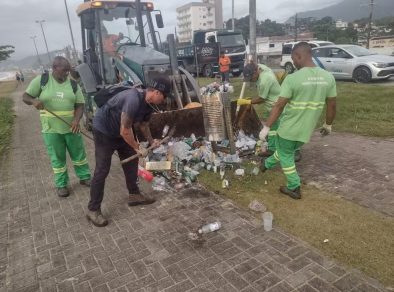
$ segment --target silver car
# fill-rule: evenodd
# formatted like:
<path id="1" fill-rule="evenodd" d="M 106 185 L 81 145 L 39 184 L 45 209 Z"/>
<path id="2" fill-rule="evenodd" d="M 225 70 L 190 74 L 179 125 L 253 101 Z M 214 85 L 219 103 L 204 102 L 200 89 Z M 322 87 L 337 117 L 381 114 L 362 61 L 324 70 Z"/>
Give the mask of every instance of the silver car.
<path id="1" fill-rule="evenodd" d="M 333 74 L 336 79 L 352 79 L 356 82 L 361 83 L 366 83 L 372 80 L 381 79 L 387 79 L 394 75 L 394 57 L 392 56 L 374 54 L 367 49 L 356 45 L 329 45 L 331 46 L 317 47 L 312 50 L 314 59 L 320 66 Z"/>

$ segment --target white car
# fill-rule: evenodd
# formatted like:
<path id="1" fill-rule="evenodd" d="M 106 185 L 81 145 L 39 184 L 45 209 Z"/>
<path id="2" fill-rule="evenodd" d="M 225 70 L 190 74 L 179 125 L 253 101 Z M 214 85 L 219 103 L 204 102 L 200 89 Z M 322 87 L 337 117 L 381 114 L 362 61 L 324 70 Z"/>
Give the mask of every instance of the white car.
<path id="1" fill-rule="evenodd" d="M 394 57 L 392 56 L 382 55 L 376 54 L 363 47 L 355 45 L 333 45 L 331 46 L 319 47 L 312 49 L 313 57 L 319 60 L 319 65 L 323 68 L 332 73 L 336 79 L 352 79 L 356 82 L 361 83 L 366 83 L 372 80 L 383 79 L 387 79 L 394 75 Z"/>
<path id="2" fill-rule="evenodd" d="M 280 66 L 284 68 L 287 73 L 292 73 L 295 69 L 293 62 L 291 58 L 291 55 L 293 47 L 300 42 L 285 42 L 287 43 L 283 43 L 282 50 L 282 54 Z M 312 48 L 329 45 L 334 45 L 334 43 L 328 41 L 324 41 L 315 40 L 311 41 L 307 41 L 308 43 L 311 47 Z"/>

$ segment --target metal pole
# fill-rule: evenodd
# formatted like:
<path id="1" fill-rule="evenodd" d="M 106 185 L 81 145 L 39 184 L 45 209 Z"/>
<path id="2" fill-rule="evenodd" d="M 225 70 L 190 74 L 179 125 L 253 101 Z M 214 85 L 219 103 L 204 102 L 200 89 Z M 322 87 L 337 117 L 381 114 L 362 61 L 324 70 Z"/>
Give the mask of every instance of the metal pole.
<path id="1" fill-rule="evenodd" d="M 30 37 L 33 41 L 36 52 L 37 57 L 39 66 L 41 67 L 42 66 L 38 51 L 35 40 L 36 36 L 32 36 Z"/>
<path id="2" fill-rule="evenodd" d="M 144 30 L 144 26 L 142 17 L 142 13 L 141 0 L 137 0 L 135 1 L 136 7 L 136 15 L 138 28 L 139 32 L 140 42 L 142 47 L 146 47 L 146 44 Z"/>
<path id="3" fill-rule="evenodd" d="M 49 63 L 51 63 L 51 59 L 48 47 L 47 42 L 43 28 L 43 27 L 42 23 L 46 21 L 44 20 L 35 20 L 37 21 L 35 22 L 40 24 L 43 36 L 46 48 L 49 61 Z"/>
<path id="4" fill-rule="evenodd" d="M 73 48 L 73 55 L 75 63 L 76 64 L 77 64 L 78 58 L 77 52 L 76 50 L 74 38 L 71 25 L 68 9 L 67 2 L 68 1 L 64 0 L 64 2 L 66 10 L 68 23 L 71 37 Z"/>
<path id="5" fill-rule="evenodd" d="M 256 46 L 256 0 L 249 0 L 249 7 L 250 27 L 250 32 L 249 41 L 250 55 L 251 55 L 254 62 L 257 63 Z"/>
<path id="6" fill-rule="evenodd" d="M 235 26 L 234 11 L 234 0 L 232 0 L 232 29 L 234 32 Z"/>
<path id="7" fill-rule="evenodd" d="M 295 37 L 294 41 L 297 42 L 298 40 L 298 15 L 296 12 L 295 19 Z"/>
<path id="8" fill-rule="evenodd" d="M 375 5 L 374 0 L 371 0 L 370 6 L 371 6 L 369 17 L 368 31 L 367 36 L 367 41 L 366 48 L 369 49 L 369 45 L 371 34 L 372 26 L 371 28 L 372 24 L 372 21 L 374 5 Z"/>

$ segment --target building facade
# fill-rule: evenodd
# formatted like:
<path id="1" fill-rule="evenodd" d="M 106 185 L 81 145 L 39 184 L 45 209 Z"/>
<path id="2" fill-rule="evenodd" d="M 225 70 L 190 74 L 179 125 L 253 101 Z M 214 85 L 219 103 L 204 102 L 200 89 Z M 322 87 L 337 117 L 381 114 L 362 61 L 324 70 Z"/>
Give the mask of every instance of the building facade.
<path id="1" fill-rule="evenodd" d="M 209 29 L 222 28 L 223 23 L 222 10 L 222 0 L 203 0 L 203 2 L 192 2 L 184 5 L 176 9 L 177 17 L 177 29 L 178 41 L 182 43 L 189 42 L 192 40 L 193 35 L 193 31 L 198 30 L 205 30 Z"/>
<path id="2" fill-rule="evenodd" d="M 370 39 L 369 46 L 369 47 L 371 51 L 379 54 L 390 55 L 394 55 L 394 34 L 390 36 L 374 37 Z"/>

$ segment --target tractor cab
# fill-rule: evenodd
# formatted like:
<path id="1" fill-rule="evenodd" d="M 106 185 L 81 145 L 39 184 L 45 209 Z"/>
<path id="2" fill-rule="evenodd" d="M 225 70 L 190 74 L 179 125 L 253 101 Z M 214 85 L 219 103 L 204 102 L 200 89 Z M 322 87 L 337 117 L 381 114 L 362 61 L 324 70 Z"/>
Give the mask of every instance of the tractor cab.
<path id="1" fill-rule="evenodd" d="M 77 8 L 77 13 L 81 20 L 81 30 L 83 53 L 83 63 L 77 67 L 83 88 L 86 93 L 86 110 L 85 127 L 90 128 L 95 109 L 93 97 L 95 93 L 106 86 L 126 81 L 136 86 L 145 87 L 155 76 L 164 76 L 171 79 L 173 98 L 167 100 L 167 104 L 158 109 L 165 112 L 152 115 L 151 128 L 152 134 L 159 133 L 167 118 L 173 123 L 178 119 L 190 119 L 189 115 L 196 115 L 198 121 L 192 122 L 203 133 L 204 129 L 202 119 L 201 108 L 190 110 L 183 110 L 190 102 L 200 102 L 199 87 L 195 79 L 183 68 L 178 68 L 175 51 L 175 43 L 173 35 L 167 38 L 170 49 L 170 56 L 163 53 L 160 35 L 157 30 L 163 27 L 163 19 L 160 11 L 154 10 L 153 3 L 149 2 L 119 0 L 86 0 Z M 155 123 L 156 119 L 159 123 L 157 131 Z M 182 110 L 180 114 L 176 112 Z"/>

